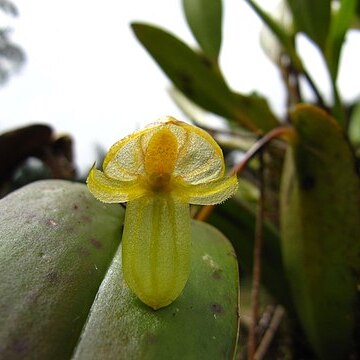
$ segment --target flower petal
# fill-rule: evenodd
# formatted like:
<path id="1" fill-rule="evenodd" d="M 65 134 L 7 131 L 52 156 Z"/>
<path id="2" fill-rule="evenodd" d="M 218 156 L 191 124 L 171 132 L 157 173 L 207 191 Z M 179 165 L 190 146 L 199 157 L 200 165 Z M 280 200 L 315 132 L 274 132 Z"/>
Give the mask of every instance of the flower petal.
<path id="1" fill-rule="evenodd" d="M 138 179 L 131 181 L 122 181 L 110 178 L 104 175 L 101 171 L 96 169 L 94 165 L 90 171 L 87 180 L 87 184 L 88 188 L 95 198 L 101 201 L 108 203 L 115 203 L 124 202 L 136 199 L 146 194 L 147 190 L 141 184 Z"/>
<path id="2" fill-rule="evenodd" d="M 148 196 L 129 202 L 126 211 L 122 244 L 123 268 L 125 280 L 134 293 L 146 304 L 155 309 L 168 305 L 180 295 L 188 279 L 191 267 L 191 244 L 190 223 L 189 204 L 179 203 L 170 196 L 159 195 L 157 196 Z"/>
<path id="3" fill-rule="evenodd" d="M 127 137 L 119 141 L 112 146 L 105 158 L 103 166 L 104 174 L 111 178 L 123 181 L 133 180 L 140 175 L 144 175 L 145 171 L 145 156 L 147 152 L 150 141 L 155 134 L 163 129 L 170 130 L 177 140 L 176 159 L 174 154 L 170 154 L 171 159 L 176 160 L 173 175 L 182 177 L 184 181 L 190 184 L 196 184 L 203 183 L 217 179 L 223 176 L 225 169 L 223 156 L 221 148 L 211 136 L 205 131 L 197 127 L 177 120 L 171 117 L 165 117 L 159 122 L 152 124 L 148 127 L 140 131 L 135 132 Z"/>
<path id="4" fill-rule="evenodd" d="M 236 175 L 230 177 L 224 178 L 217 180 L 204 184 L 192 185 L 180 184 L 174 188 L 173 192 L 173 196 L 178 198 L 179 201 L 186 202 L 191 204 L 204 205 L 211 205 L 220 203 L 226 200 L 233 195 L 237 191 L 238 183 Z"/>
<path id="5" fill-rule="evenodd" d="M 168 123 L 169 129 L 172 130 L 177 137 L 179 145 L 178 158 L 174 172 L 174 176 L 179 176 L 186 182 L 190 184 L 196 184 L 203 183 L 217 179 L 224 175 L 225 167 L 222 150 L 213 138 L 205 131 L 195 126 L 184 123 L 173 119 L 173 121 Z"/>
<path id="6" fill-rule="evenodd" d="M 103 163 L 103 168 L 105 175 L 111 178 L 123 181 L 133 180 L 140 175 L 144 175 L 144 159 L 147 145 L 153 134 L 157 131 L 158 125 L 152 125 L 140 131 L 138 131 L 120 140 L 111 147 L 106 156 Z"/>

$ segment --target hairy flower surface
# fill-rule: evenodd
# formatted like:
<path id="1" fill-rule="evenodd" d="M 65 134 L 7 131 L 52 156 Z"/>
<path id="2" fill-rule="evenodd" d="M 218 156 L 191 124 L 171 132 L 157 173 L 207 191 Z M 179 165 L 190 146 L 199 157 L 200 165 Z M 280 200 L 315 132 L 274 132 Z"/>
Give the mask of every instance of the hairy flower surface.
<path id="1" fill-rule="evenodd" d="M 93 167 L 88 175 L 87 184 L 90 191 L 97 199 L 108 203 L 127 202 L 122 243 L 123 273 L 128 286 L 146 304 L 155 309 L 168 305 L 178 297 L 184 288 L 190 273 L 191 265 L 191 240 L 189 204 L 207 205 L 221 203 L 235 193 L 237 186 L 237 176 L 224 177 L 225 165 L 221 148 L 209 134 L 201 129 L 167 116 L 161 121 L 134 133 L 114 144 L 106 155 L 103 165 L 103 172 Z"/>

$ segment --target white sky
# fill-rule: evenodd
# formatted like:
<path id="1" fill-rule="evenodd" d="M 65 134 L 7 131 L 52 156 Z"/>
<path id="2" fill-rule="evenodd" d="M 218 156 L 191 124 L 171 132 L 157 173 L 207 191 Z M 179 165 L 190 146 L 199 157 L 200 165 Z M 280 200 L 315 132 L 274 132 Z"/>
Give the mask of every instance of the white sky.
<path id="1" fill-rule="evenodd" d="M 13 29 L 12 40 L 23 48 L 27 56 L 27 62 L 19 74 L 12 77 L 7 85 L 0 89 L 0 131 L 36 122 L 51 124 L 58 133 L 69 133 L 75 140 L 76 162 L 82 170 L 87 169 L 95 160 L 95 143 L 106 149 L 126 134 L 165 115 L 172 115 L 181 119 L 185 118 L 167 94 L 166 89 L 170 83 L 133 35 L 129 25 L 133 21 L 145 21 L 167 29 L 191 45 L 196 44 L 185 22 L 180 0 L 101 0 L 13 0 L 21 15 L 14 20 L 1 16 L 2 26 L 5 20 Z M 255 90 L 270 99 L 271 107 L 280 114 L 284 105 L 284 95 L 278 72 L 259 47 L 259 33 L 262 23 L 243 0 L 224 0 L 224 24 L 221 64 L 228 82 L 233 89 L 246 93 Z M 278 0 L 257 0 L 267 10 L 273 9 Z M 353 73 L 347 68 L 344 72 L 345 83 L 348 78 L 354 85 Z M 316 77 L 321 81 L 327 76 L 316 70 Z M 351 86 L 345 95 L 354 97 L 355 91 Z M 360 64 L 360 54 L 356 55 L 354 63 Z M 319 59 L 316 68 L 321 67 Z M 357 78 L 356 89 L 360 82 Z"/>

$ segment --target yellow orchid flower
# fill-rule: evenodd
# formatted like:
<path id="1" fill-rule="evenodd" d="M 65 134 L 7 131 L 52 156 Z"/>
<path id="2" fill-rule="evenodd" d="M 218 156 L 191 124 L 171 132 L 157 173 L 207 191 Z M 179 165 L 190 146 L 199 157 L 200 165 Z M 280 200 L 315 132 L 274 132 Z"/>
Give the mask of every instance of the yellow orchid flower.
<path id="1" fill-rule="evenodd" d="M 234 194 L 237 188 L 237 176 L 224 177 L 225 167 L 222 150 L 212 137 L 202 129 L 177 120 L 171 117 L 167 117 L 161 121 L 134 133 L 114 144 L 106 155 L 103 165 L 103 172 L 92 167 L 87 179 L 87 185 L 91 193 L 98 199 L 107 203 L 127 202 L 122 243 L 123 272 L 125 280 L 134 293 L 146 304 L 155 309 L 163 307 L 174 301 L 182 292 L 189 276 L 191 267 L 191 255 L 190 204 L 208 205 L 222 202 Z"/>

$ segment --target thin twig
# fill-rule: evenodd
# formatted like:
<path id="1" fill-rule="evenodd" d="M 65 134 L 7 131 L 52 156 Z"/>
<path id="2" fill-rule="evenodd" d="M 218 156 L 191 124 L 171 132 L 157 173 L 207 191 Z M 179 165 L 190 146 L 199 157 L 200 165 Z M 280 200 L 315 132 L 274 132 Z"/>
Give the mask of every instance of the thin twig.
<path id="1" fill-rule="evenodd" d="M 314 93 L 317 99 L 317 104 L 324 109 L 326 109 L 327 108 L 324 100 L 315 83 L 310 75 L 307 71 L 304 71 L 303 74 L 308 83 L 310 87 Z"/>
<path id="2" fill-rule="evenodd" d="M 298 72 L 292 67 L 292 63 L 290 58 L 288 54 L 286 52 L 280 56 L 279 66 L 283 81 L 285 86 L 287 90 L 287 109 L 294 105 L 302 101 L 301 95 L 298 78 Z"/>
<path id="3" fill-rule="evenodd" d="M 346 118 L 344 109 L 338 88 L 335 79 L 332 79 L 332 85 L 333 99 L 334 103 L 332 109 L 332 113 L 339 123 L 343 128 L 346 128 Z"/>
<path id="4" fill-rule="evenodd" d="M 233 175 L 235 174 L 240 175 L 244 170 L 247 166 L 251 159 L 262 149 L 270 142 L 275 138 L 283 137 L 287 136 L 292 136 L 293 132 L 292 128 L 288 126 L 282 126 L 273 129 L 257 141 L 246 153 L 242 161 L 231 169 L 229 175 Z M 205 221 L 211 214 L 215 207 L 214 205 L 207 205 L 202 207 L 194 217 L 196 219 L 200 221 Z"/>
<path id="5" fill-rule="evenodd" d="M 318 103 L 321 107 L 326 108 L 324 100 L 311 76 L 305 67 L 295 48 L 294 38 L 284 32 L 281 25 L 275 20 L 252 0 L 247 0 L 247 2 L 250 6 L 275 35 L 289 57 L 292 63 L 293 68 L 300 74 L 303 74 L 317 98 Z"/>
<path id="6" fill-rule="evenodd" d="M 260 345 L 258 347 L 254 356 L 254 360 L 262 360 L 265 356 L 272 341 L 274 337 L 276 332 L 280 325 L 282 320 L 285 313 L 284 309 L 281 305 L 277 305 L 275 310 L 269 326 L 261 341 Z"/>
<path id="7" fill-rule="evenodd" d="M 259 185 L 260 195 L 257 207 L 256 226 L 255 231 L 254 252 L 253 259 L 254 257 L 251 298 L 251 325 L 249 330 L 248 343 L 248 359 L 253 360 L 255 354 L 257 339 L 256 332 L 259 315 L 259 299 L 261 279 L 261 263 L 262 255 L 264 211 L 265 199 L 264 158 L 262 150 L 259 154 L 260 165 L 259 178 Z"/>
<path id="8" fill-rule="evenodd" d="M 259 338 L 262 338 L 264 335 L 266 331 L 269 326 L 274 313 L 275 308 L 273 305 L 269 304 L 270 305 L 267 305 L 265 310 L 264 310 L 259 318 L 258 323 L 258 329 L 257 331 Z"/>

